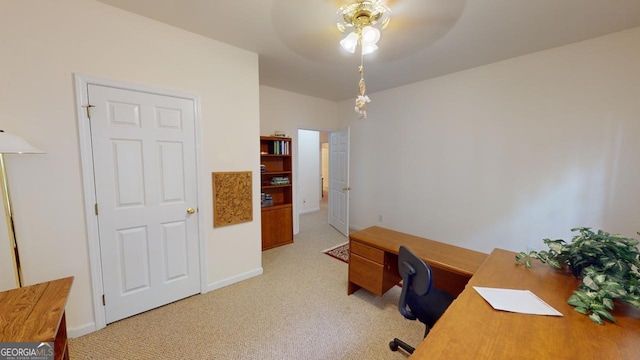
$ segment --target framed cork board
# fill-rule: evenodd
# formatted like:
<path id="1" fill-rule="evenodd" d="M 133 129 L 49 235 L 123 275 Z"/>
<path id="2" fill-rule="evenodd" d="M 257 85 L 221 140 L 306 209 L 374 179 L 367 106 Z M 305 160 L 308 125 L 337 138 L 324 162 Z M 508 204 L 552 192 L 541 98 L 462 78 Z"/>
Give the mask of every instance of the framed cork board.
<path id="1" fill-rule="evenodd" d="M 212 172 L 214 218 L 213 219 L 214 227 L 225 226 L 240 223 L 253 221 L 252 196 L 252 171 L 245 171 L 243 172 Z"/>

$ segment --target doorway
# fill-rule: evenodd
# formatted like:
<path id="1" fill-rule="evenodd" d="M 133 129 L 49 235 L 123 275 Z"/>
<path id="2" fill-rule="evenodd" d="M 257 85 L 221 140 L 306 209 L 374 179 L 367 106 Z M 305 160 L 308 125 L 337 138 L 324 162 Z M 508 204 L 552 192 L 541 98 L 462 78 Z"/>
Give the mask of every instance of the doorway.
<path id="1" fill-rule="evenodd" d="M 328 158 L 323 158 L 323 153 L 322 151 L 323 143 L 328 150 L 328 132 L 322 131 L 298 129 L 298 174 L 297 179 L 298 187 L 297 202 L 298 214 L 304 214 L 320 210 L 324 194 L 323 190 L 324 182 L 329 180 L 323 177 L 322 164 L 326 162 L 328 165 Z"/>
<path id="2" fill-rule="evenodd" d="M 348 236 L 348 185 L 348 168 L 349 128 L 337 131 L 308 130 L 298 129 L 298 153 L 297 182 L 298 186 L 297 199 L 297 216 L 319 210 L 325 205 L 328 209 L 327 222 L 346 236 Z"/>

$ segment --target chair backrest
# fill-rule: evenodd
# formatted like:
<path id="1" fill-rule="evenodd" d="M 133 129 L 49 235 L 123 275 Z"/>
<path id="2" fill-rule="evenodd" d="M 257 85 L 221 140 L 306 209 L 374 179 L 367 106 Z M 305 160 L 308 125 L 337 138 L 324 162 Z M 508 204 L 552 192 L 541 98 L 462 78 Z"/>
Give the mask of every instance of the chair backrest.
<path id="1" fill-rule="evenodd" d="M 424 296 L 428 294 L 433 285 L 432 272 L 430 266 L 418 257 L 405 246 L 400 246 L 398 256 L 398 264 L 399 272 L 403 280 L 401 296 L 398 304 L 398 308 L 401 314 L 406 318 L 414 321 L 416 317 L 407 306 L 408 297 L 407 295 L 409 291 L 413 291 L 419 296 Z"/>

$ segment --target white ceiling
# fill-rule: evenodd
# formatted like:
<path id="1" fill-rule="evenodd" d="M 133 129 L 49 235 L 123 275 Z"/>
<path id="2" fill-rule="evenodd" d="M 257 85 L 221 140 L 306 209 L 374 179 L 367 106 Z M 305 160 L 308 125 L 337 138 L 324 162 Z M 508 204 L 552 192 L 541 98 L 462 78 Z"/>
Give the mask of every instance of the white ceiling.
<path id="1" fill-rule="evenodd" d="M 375 92 L 474 67 L 635 27 L 640 26 L 640 0 L 387 0 L 387 4 L 392 10 L 390 26 L 383 32 L 378 51 L 364 57 L 368 94 Z M 130 0 L 99 0 L 105 3 L 259 54 L 260 84 L 335 101 L 356 97 L 357 90 L 359 55 L 346 53 L 338 44 L 343 35 L 336 28 L 336 9 L 350 0 Z"/>

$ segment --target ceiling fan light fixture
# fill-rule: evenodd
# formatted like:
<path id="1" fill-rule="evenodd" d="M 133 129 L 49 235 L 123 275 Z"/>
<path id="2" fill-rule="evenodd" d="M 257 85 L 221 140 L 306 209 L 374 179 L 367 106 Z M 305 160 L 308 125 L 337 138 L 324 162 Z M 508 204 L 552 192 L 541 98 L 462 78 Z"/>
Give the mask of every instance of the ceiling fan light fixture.
<path id="1" fill-rule="evenodd" d="M 352 32 L 340 41 L 341 47 L 353 54 L 358 44 L 360 45 L 361 53 L 361 63 L 358 69 L 361 76 L 358 86 L 358 92 L 355 109 L 360 118 L 366 118 L 366 103 L 371 102 L 366 93 L 366 84 L 364 78 L 364 70 L 363 61 L 364 55 L 370 54 L 378 49 L 377 44 L 381 37 L 381 33 L 380 29 L 385 29 L 389 23 L 391 10 L 380 0 L 361 0 L 353 3 L 341 6 L 337 12 L 340 18 L 337 27 L 340 32 L 344 32 L 348 28 L 355 28 Z"/>
<path id="2" fill-rule="evenodd" d="M 340 45 L 347 51 L 351 53 L 354 53 L 358 43 L 358 35 L 354 32 L 349 33 L 345 38 L 340 41 Z"/>
<path id="3" fill-rule="evenodd" d="M 369 26 L 367 26 L 362 29 L 362 46 L 373 45 L 377 44 L 380 38 L 380 32 L 381 31 L 376 28 Z"/>
<path id="4" fill-rule="evenodd" d="M 375 52 L 378 48 L 379 47 L 375 44 L 367 44 L 362 46 L 362 54 L 365 55 Z"/>

